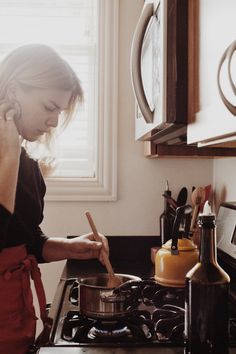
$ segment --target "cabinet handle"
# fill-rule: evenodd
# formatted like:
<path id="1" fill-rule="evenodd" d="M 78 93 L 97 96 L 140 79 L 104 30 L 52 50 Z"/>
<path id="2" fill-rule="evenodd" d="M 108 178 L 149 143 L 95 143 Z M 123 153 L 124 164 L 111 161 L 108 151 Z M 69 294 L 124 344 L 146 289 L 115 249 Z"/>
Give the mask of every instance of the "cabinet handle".
<path id="1" fill-rule="evenodd" d="M 236 41 L 233 41 L 227 48 L 223 54 L 220 61 L 217 74 L 217 82 L 220 96 L 223 102 L 230 112 L 234 115 L 236 115 L 236 106 L 233 105 L 225 96 L 222 90 L 220 82 L 220 72 L 223 64 L 225 60 L 228 60 L 228 73 L 230 85 L 235 96 L 236 94 L 236 87 L 233 81 L 231 71 L 231 65 L 232 57 L 234 53 L 236 50 Z"/>
<path id="2" fill-rule="evenodd" d="M 133 87 L 134 93 L 137 100 L 138 104 L 146 123 L 153 123 L 153 113 L 150 109 L 144 92 L 141 75 L 141 66 L 140 62 L 141 58 L 141 53 L 143 40 L 147 26 L 151 17 L 153 14 L 153 3 L 147 3 L 143 9 L 136 28 L 134 34 L 131 50 L 131 76 Z"/>

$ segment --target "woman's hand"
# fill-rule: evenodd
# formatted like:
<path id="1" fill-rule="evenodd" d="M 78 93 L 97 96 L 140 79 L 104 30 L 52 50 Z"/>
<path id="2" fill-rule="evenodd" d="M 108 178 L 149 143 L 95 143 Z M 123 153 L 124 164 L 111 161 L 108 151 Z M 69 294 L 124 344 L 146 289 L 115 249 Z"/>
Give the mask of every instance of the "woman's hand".
<path id="1" fill-rule="evenodd" d="M 45 242 L 43 249 L 43 257 L 46 262 L 59 261 L 59 260 L 70 259 L 87 260 L 85 259 L 97 258 L 104 264 L 103 256 L 105 252 L 105 254 L 109 255 L 109 249 L 108 242 L 107 238 L 103 235 L 99 233 L 100 241 L 96 241 L 93 233 L 78 236 L 70 239 L 51 237 Z"/>
<path id="2" fill-rule="evenodd" d="M 14 121 L 18 114 L 17 108 L 12 104 L 6 101 L 0 101 L 0 160 L 7 158 L 18 157 L 20 153 L 20 143 L 19 134 Z"/>
<path id="3" fill-rule="evenodd" d="M 69 246 L 68 244 L 69 253 L 69 257 L 67 258 L 78 259 L 83 259 L 98 258 L 103 264 L 103 255 L 104 251 L 108 256 L 109 254 L 109 248 L 107 238 L 103 235 L 99 233 L 99 235 L 100 241 L 96 241 L 94 236 L 93 233 L 89 233 L 81 236 L 79 236 L 69 240 Z"/>
<path id="4" fill-rule="evenodd" d="M 17 110 L 11 103 L 0 101 L 0 204 L 12 213 L 14 212 L 15 200 L 16 189 L 20 155 L 21 147 L 18 131 L 15 124 L 14 119 L 17 115 Z"/>

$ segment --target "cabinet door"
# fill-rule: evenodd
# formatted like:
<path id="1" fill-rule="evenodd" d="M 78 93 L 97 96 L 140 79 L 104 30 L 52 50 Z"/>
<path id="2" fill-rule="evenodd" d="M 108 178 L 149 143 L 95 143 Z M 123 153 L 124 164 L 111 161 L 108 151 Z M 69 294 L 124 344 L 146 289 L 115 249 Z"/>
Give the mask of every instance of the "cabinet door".
<path id="1" fill-rule="evenodd" d="M 236 140 L 236 116 L 230 112 L 224 103 L 219 93 L 217 82 L 217 73 L 222 56 L 228 46 L 236 40 L 236 0 L 189 0 L 189 104 L 189 120 L 187 133 L 188 143 L 201 142 L 206 145 L 215 141 L 219 138 L 227 138 L 225 141 Z M 229 83 L 229 76 L 227 70 L 227 59 L 221 67 L 220 81 L 223 92 L 230 101 L 235 107 L 235 96 Z M 231 72 L 234 83 L 236 82 L 236 52 L 233 53 L 231 64 Z"/>

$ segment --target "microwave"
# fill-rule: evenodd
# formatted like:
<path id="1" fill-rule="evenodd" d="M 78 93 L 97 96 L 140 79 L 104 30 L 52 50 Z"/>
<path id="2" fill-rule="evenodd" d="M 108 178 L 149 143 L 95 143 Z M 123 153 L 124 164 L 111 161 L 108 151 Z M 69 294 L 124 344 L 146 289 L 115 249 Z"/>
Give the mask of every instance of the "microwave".
<path id="1" fill-rule="evenodd" d="M 145 1 L 143 8 L 134 33 L 131 49 L 131 78 L 134 94 L 136 99 L 135 120 L 135 140 L 151 140 L 157 143 L 166 143 L 171 144 L 171 140 L 175 145 L 179 137 L 179 143 L 186 142 L 188 90 L 187 85 L 188 77 L 188 0 L 157 0 L 153 1 Z"/>
<path id="2" fill-rule="evenodd" d="M 236 201 L 232 202 L 225 202 L 221 203 L 219 209 L 216 221 L 217 231 L 217 246 L 218 252 L 223 252 L 224 257 L 228 260 L 229 263 L 233 263 L 235 268 L 236 268 Z"/>

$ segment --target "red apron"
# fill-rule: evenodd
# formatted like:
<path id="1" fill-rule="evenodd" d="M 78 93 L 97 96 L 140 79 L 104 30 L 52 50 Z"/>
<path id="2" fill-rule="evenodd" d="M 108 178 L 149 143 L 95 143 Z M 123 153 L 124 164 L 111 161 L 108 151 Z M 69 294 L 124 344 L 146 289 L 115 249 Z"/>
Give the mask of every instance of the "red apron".
<path id="1" fill-rule="evenodd" d="M 35 312 L 33 304 L 33 298 L 30 286 L 30 276 L 33 279 L 39 303 L 41 319 L 45 324 L 47 321 L 46 304 L 46 300 L 41 278 L 40 271 L 35 257 L 27 254 L 26 247 L 23 245 L 4 249 L 0 254 L 0 354 L 25 354 L 29 346 L 34 343 L 35 338 L 36 324 L 37 317 L 35 316 Z"/>

